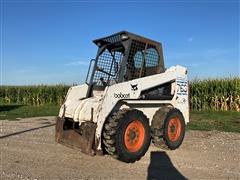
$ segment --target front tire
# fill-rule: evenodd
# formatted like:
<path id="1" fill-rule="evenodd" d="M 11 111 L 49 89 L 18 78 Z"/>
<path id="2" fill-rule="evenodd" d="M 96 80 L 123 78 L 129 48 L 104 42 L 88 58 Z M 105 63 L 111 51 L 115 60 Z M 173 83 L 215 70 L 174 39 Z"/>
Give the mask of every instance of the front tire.
<path id="1" fill-rule="evenodd" d="M 117 112 L 113 113 L 113 114 L 110 118 L 106 120 L 103 131 L 103 139 L 104 149 L 111 155 L 115 158 L 122 161 L 127 162 L 134 162 L 138 160 L 143 156 L 144 156 L 150 144 L 151 140 L 149 121 L 147 117 L 141 111 L 134 109 L 122 109 Z"/>

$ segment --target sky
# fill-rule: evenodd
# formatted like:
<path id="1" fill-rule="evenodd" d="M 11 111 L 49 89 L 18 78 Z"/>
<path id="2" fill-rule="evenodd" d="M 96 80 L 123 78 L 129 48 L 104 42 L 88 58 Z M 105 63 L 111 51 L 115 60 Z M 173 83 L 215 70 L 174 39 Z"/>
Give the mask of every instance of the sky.
<path id="1" fill-rule="evenodd" d="M 1 65 L 0 72 L 2 85 L 22 85 L 45 84 L 82 84 L 85 80 L 86 74 L 88 67 L 89 61 L 96 56 L 97 48 L 92 40 L 109 35 L 118 31 L 125 30 L 153 39 L 162 43 L 163 48 L 164 62 L 166 67 L 177 65 L 181 65 L 187 67 L 190 79 L 201 78 L 199 79 L 236 76 L 240 76 L 239 27 L 239 1 L 230 0 L 222 1 L 194 0 L 170 1 L 149 1 L 145 0 L 133 1 L 126 0 L 116 1 L 75 1 L 29 0 L 0 0 L 1 4 L 0 13 L 1 34 L 0 38 L 1 44 Z"/>

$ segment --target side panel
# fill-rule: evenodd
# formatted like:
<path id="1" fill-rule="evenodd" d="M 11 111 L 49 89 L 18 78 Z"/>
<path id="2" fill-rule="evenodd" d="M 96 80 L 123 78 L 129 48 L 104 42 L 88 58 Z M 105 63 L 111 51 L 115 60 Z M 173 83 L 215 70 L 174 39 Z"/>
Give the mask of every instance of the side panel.
<path id="1" fill-rule="evenodd" d="M 189 102 L 188 81 L 187 76 L 178 76 L 176 79 L 176 89 L 175 96 L 173 100 L 173 103 L 174 107 L 178 109 L 182 112 L 185 119 L 185 123 L 188 123 L 189 121 Z"/>
<path id="2" fill-rule="evenodd" d="M 174 82 L 179 77 L 184 79 L 187 77 L 186 72 L 186 68 L 179 66 L 175 66 L 168 69 L 163 73 L 145 77 L 126 82 L 121 83 L 117 84 L 107 87 L 104 94 L 103 101 L 100 105 L 99 113 L 97 116 L 97 121 L 96 138 L 99 143 L 97 149 L 101 150 L 101 136 L 102 130 L 105 120 L 109 115 L 113 109 L 116 105 L 118 101 L 122 100 L 133 101 L 132 104 L 141 103 L 145 103 L 162 104 L 164 103 L 171 104 L 175 107 L 181 110 L 187 123 L 189 121 L 186 110 L 188 109 L 188 103 L 185 104 L 177 103 L 176 99 L 177 95 L 176 90 L 172 101 L 167 101 L 159 100 L 158 101 L 139 100 L 141 92 L 148 89 L 171 81 Z M 188 99 L 185 100 L 188 102 Z"/>
<path id="3" fill-rule="evenodd" d="M 75 111 L 77 107 L 81 101 L 81 99 L 86 98 L 89 86 L 86 84 L 82 84 L 84 85 L 74 86 L 70 88 L 69 89 L 65 99 L 65 101 L 61 108 L 60 107 L 59 117 L 63 117 L 63 116 L 71 118 L 73 118 L 74 114 Z M 64 109 L 65 107 L 65 111 Z"/>

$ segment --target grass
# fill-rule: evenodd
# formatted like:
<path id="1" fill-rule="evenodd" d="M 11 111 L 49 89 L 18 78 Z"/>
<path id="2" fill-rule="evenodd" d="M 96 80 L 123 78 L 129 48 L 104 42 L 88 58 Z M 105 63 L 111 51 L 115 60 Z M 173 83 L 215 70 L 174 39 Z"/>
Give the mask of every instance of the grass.
<path id="1" fill-rule="evenodd" d="M 207 131 L 212 130 L 216 130 L 230 132 L 239 132 L 240 134 L 240 112 L 222 111 L 201 111 L 203 112 L 196 111 L 192 111 L 190 115 L 191 117 L 190 123 L 187 125 L 187 129 L 196 130 L 205 130 Z M 15 120 L 19 118 L 31 117 L 44 116 L 57 116 L 59 110 L 59 106 L 57 105 L 53 105 L 49 104 L 42 106 L 29 106 L 23 105 L 14 104 L 10 105 L 0 105 L 0 120 L 6 119 L 11 120 Z"/>
<path id="2" fill-rule="evenodd" d="M 224 111 L 201 111 L 203 112 L 197 111 L 192 111 L 190 115 L 190 123 L 187 125 L 187 129 L 196 130 L 205 130 L 207 131 L 212 130 L 216 130 L 228 132 L 239 132 L 240 134 L 240 112 Z"/>
<path id="3" fill-rule="evenodd" d="M 59 108 L 61 108 L 57 105 L 48 104 L 43 106 L 30 106 L 24 105 L 13 104 L 9 105 L 0 105 L 0 120 L 6 119 L 11 120 L 15 120 L 18 118 L 34 117 L 43 116 L 57 116 L 59 111 Z"/>

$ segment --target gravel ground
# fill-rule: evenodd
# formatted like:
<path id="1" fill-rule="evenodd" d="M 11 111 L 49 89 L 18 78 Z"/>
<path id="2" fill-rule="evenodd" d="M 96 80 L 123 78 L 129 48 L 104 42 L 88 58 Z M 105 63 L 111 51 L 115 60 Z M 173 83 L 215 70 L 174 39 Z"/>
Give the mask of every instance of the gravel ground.
<path id="1" fill-rule="evenodd" d="M 0 142 L 1 154 L 0 179 L 33 179 L 37 180 L 42 179 L 127 179 L 224 179 L 240 179 L 240 133 L 229 133 L 214 131 L 209 132 L 199 131 L 187 131 L 184 141 L 181 147 L 174 151 L 164 151 L 151 145 L 145 156 L 138 162 L 131 164 L 127 164 L 116 160 L 107 155 L 103 156 L 96 156 L 92 157 L 84 154 L 75 149 L 71 149 L 62 145 L 55 143 L 54 138 L 54 125 L 55 121 L 54 117 L 40 117 L 36 118 L 28 118 L 15 121 L 1 120 L 1 133 Z"/>

